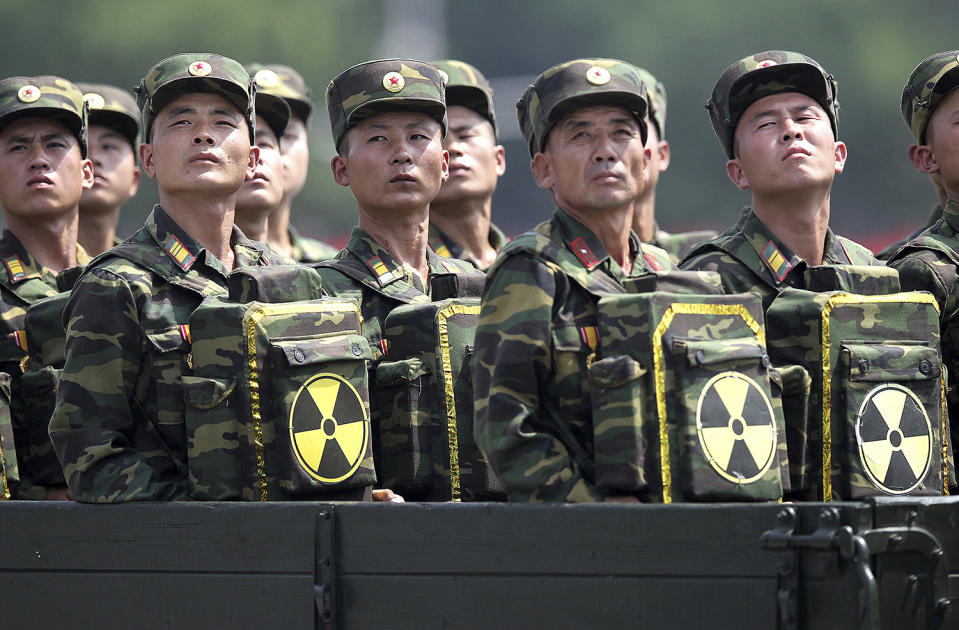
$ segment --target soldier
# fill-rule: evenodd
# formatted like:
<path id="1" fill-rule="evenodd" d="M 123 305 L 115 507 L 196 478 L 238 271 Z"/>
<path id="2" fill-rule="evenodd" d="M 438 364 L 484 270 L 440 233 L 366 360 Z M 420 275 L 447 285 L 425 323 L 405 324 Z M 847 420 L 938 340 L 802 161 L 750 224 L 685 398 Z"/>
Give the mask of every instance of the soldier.
<path id="1" fill-rule="evenodd" d="M 901 247 L 891 258 L 888 264 L 899 271 L 903 290 L 922 290 L 931 292 L 939 303 L 941 316 L 943 363 L 947 366 L 949 416 L 955 419 L 959 413 L 959 389 L 957 383 L 959 372 L 959 252 L 959 193 L 959 140 L 955 123 L 959 117 L 959 50 L 936 53 L 922 61 L 912 73 L 903 91 L 901 107 L 904 118 L 918 145 L 915 158 L 925 172 L 938 177 L 947 197 L 941 220 Z"/>
<path id="2" fill-rule="evenodd" d="M 933 226 L 943 215 L 942 208 L 946 206 L 947 198 L 940 176 L 937 172 L 927 174 L 931 184 L 936 191 L 938 203 L 934 208 L 925 223 L 907 236 L 890 244 L 875 256 L 881 260 L 889 260 L 898 250 L 901 246 L 915 238 L 927 229 Z M 925 173 L 925 169 L 919 160 L 919 144 L 913 143 L 909 148 L 908 152 L 910 161 L 917 172 Z M 921 142 L 917 138 L 916 143 Z"/>
<path id="3" fill-rule="evenodd" d="M 267 242 L 267 220 L 279 206 L 284 195 L 283 167 L 280 146 L 280 140 L 290 117 L 290 108 L 285 100 L 270 94 L 258 92 L 255 97 L 256 120 L 255 143 L 260 152 L 253 178 L 244 182 L 237 197 L 235 217 L 236 224 L 247 237 L 256 241 Z"/>
<path id="4" fill-rule="evenodd" d="M 836 175 L 842 172 L 847 154 L 846 145 L 838 139 L 838 105 L 835 80 L 814 60 L 797 52 L 767 51 L 744 58 L 730 66 L 718 79 L 707 105 L 713 128 L 728 157 L 726 173 L 735 186 L 750 193 L 751 205 L 744 209 L 737 223 L 715 239 L 696 246 L 681 264 L 682 269 L 718 271 L 728 293 L 752 292 L 761 296 L 765 310 L 783 288 L 801 285 L 806 266 L 840 264 L 872 265 L 879 264 L 868 249 L 844 237 L 836 236 L 829 228 L 831 186 Z"/>
<path id="5" fill-rule="evenodd" d="M 659 228 L 655 218 L 656 188 L 660 175 L 668 168 L 670 161 L 670 147 L 665 138 L 666 94 L 664 85 L 645 69 L 638 68 L 647 88 L 647 100 L 649 104 L 647 148 L 651 150 L 649 182 L 634 208 L 633 228 L 641 240 L 648 242 L 667 251 L 673 263 L 677 263 L 696 244 L 716 236 L 716 232 L 708 230 L 671 234 Z"/>
<path id="6" fill-rule="evenodd" d="M 426 239 L 430 204 L 449 174 L 449 156 L 441 144 L 447 128 L 443 83 L 439 70 L 424 62 L 412 60 L 383 60 L 367 62 L 347 69 L 332 80 L 327 91 L 327 101 L 337 155 L 330 162 L 335 182 L 350 189 L 356 200 L 359 219 L 348 244 L 333 260 L 318 267 L 325 289 L 333 295 L 357 299 L 363 316 L 363 334 L 370 340 L 376 360 L 380 359 L 385 316 L 399 304 L 430 301 L 429 275 L 474 270 L 470 264 L 437 256 L 428 246 Z"/>
<path id="7" fill-rule="evenodd" d="M 246 68 L 256 82 L 258 92 L 270 94 L 285 99 L 291 110 L 290 119 L 280 140 L 283 169 L 284 195 L 279 205 L 270 216 L 268 223 L 268 236 L 265 240 L 276 252 L 303 263 L 317 262 L 331 258 L 338 252 L 336 248 L 318 240 L 301 236 L 290 221 L 292 201 L 305 186 L 310 160 L 308 138 L 308 127 L 313 107 L 311 91 L 300 74 L 288 66 L 275 64 L 250 64 Z"/>
<path id="8" fill-rule="evenodd" d="M 116 231 L 121 209 L 137 192 L 141 174 L 136 159 L 139 114 L 133 97 L 126 91 L 108 85 L 80 83 L 89 111 L 89 153 L 94 166 L 94 186 L 82 193 L 80 204 L 79 241 L 89 254 L 96 255 L 112 247 L 119 242 Z"/>
<path id="9" fill-rule="evenodd" d="M 72 83 L 54 76 L 33 77 L 13 77 L 0 81 L 0 203 L 6 228 L 0 240 L 0 307 L 6 351 L 1 354 L 0 369 L 12 377 L 12 418 L 21 482 L 14 497 L 24 499 L 62 499 L 68 496 L 43 427 L 37 425 L 39 419 L 27 417 L 20 389 L 21 362 L 26 352 L 24 320 L 27 307 L 58 292 L 57 275 L 90 260 L 77 241 L 78 208 L 82 192 L 94 185 L 93 163 L 87 158 L 86 117 L 82 91 Z"/>
<path id="10" fill-rule="evenodd" d="M 435 62 L 436 66 L 447 74 L 446 95 L 449 125 L 444 147 L 450 154 L 450 175 L 430 207 L 429 243 L 431 248 L 441 256 L 467 260 L 482 269 L 488 268 L 506 241 L 506 237 L 491 221 L 492 198 L 499 177 L 505 173 L 505 149 L 497 141 L 496 122 L 491 89 L 487 80 L 478 69 L 461 61 L 448 60 Z"/>
<path id="11" fill-rule="evenodd" d="M 531 167 L 538 185 L 549 190 L 557 207 L 551 219 L 506 245 L 490 270 L 476 336 L 473 364 L 476 413 L 475 437 L 512 501 L 637 501 L 636 496 L 609 496 L 597 487 L 591 471 L 594 445 L 591 400 L 586 374 L 597 344 L 597 302 L 602 295 L 625 292 L 623 283 L 632 276 L 672 267 L 666 251 L 641 242 L 631 230 L 633 204 L 648 180 L 650 150 L 645 147 L 647 136 L 645 88 L 637 67 L 612 59 L 580 59 L 554 66 L 537 77 L 516 106 L 532 157 Z"/>
<path id="12" fill-rule="evenodd" d="M 133 500 L 171 500 L 188 498 L 182 376 L 189 374 L 190 352 L 189 317 L 206 296 L 227 295 L 227 274 L 236 267 L 270 265 L 276 260 L 266 247 L 248 240 L 233 224 L 236 196 L 244 180 L 253 176 L 259 154 L 254 142 L 254 112 L 251 80 L 238 62 L 212 53 L 176 54 L 154 65 L 136 87 L 144 141 L 138 151 L 145 174 L 157 180 L 160 201 L 136 235 L 98 259 L 78 281 L 64 315 L 67 325 L 66 360 L 49 431 L 75 499 L 86 502 L 115 502 Z"/>

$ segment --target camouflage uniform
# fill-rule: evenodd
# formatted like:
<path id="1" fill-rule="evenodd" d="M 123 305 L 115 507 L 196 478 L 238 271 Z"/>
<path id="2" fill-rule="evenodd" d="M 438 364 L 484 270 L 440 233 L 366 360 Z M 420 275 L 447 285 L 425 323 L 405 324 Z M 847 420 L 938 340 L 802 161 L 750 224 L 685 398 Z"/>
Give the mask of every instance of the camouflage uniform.
<path id="1" fill-rule="evenodd" d="M 762 297 L 764 311 L 781 291 L 789 287 L 802 288 L 804 272 L 809 266 L 780 241 L 747 206 L 743 211 L 735 225 L 716 238 L 696 246 L 680 264 L 681 269 L 718 272 L 721 277 L 726 293 L 752 292 Z M 822 265 L 881 265 L 868 248 L 826 230 Z"/>
<path id="2" fill-rule="evenodd" d="M 877 259 L 885 261 L 889 260 L 903 245 L 912 240 L 937 223 L 943 216 L 942 208 L 937 204 L 930 215 L 925 224 L 921 226 L 905 237 L 892 243 L 876 254 Z"/>
<path id="3" fill-rule="evenodd" d="M 498 133 L 493 100 L 492 89 L 484 75 L 474 66 L 458 60 L 440 60 L 434 62 L 435 67 L 446 73 L 446 98 L 447 106 L 462 106 L 472 110 L 491 123 L 495 140 Z M 430 223 L 428 239 L 431 248 L 440 256 L 465 260 L 478 267 L 480 266 L 462 247 L 432 223 Z M 488 238 L 489 245 L 497 252 L 508 242 L 505 234 L 491 222 Z"/>
<path id="4" fill-rule="evenodd" d="M 751 104 L 764 97 L 785 92 L 799 92 L 813 98 L 827 114 L 834 136 L 838 139 L 838 120 L 839 104 L 836 98 L 836 80 L 814 60 L 799 53 L 784 51 L 766 51 L 745 58 L 731 65 L 718 79 L 707 105 L 712 126 L 728 158 L 734 159 L 734 135 L 740 117 Z M 682 269 L 715 271 L 720 274 L 726 291 L 731 293 L 752 292 L 762 296 L 764 311 L 784 288 L 802 286 L 804 271 L 809 265 L 793 253 L 766 227 L 750 208 L 745 208 L 736 224 L 718 237 L 694 248 L 680 264 Z M 822 265 L 850 264 L 857 265 L 880 265 L 869 249 L 826 230 Z"/>
<path id="5" fill-rule="evenodd" d="M 189 373 L 190 355 L 189 317 L 205 297 L 227 294 L 227 269 L 157 206 L 139 231 L 119 247 L 109 251 L 93 261 L 75 287 L 63 317 L 67 324 L 66 361 L 49 430 L 75 499 L 88 502 L 186 499 L 188 488 L 185 463 L 186 443 L 181 376 Z M 174 95 L 201 92 L 217 93 L 234 102 L 252 129 L 254 118 L 251 80 L 235 61 L 212 54 L 185 54 L 168 58 L 155 65 L 137 87 L 145 138 L 149 140 L 153 118 Z M 234 228 L 230 242 L 236 257 L 236 266 L 273 264 L 272 254 Z"/>
<path id="6" fill-rule="evenodd" d="M 48 485 L 63 485 L 63 481 L 44 427 L 37 424 L 46 422 L 48 418 L 36 419 L 28 415 L 20 390 L 21 362 L 26 357 L 27 347 L 24 326 L 25 313 L 28 307 L 40 300 L 59 293 L 57 278 L 72 276 L 77 270 L 65 270 L 59 274 L 42 266 L 10 230 L 5 230 L 0 241 L 0 333 L 5 350 L 0 353 L 0 370 L 12 376 L 12 419 L 21 479 L 14 498 L 29 499 L 46 499 Z M 83 93 L 77 86 L 59 77 L 41 76 L 37 77 L 14 77 L 0 81 L 0 125 L 9 116 L 30 112 L 42 117 L 57 117 L 77 136 L 83 157 L 87 155 L 86 132 L 87 112 L 83 105 Z M 87 264 L 89 258 L 83 248 L 77 245 L 77 264 Z"/>
<path id="7" fill-rule="evenodd" d="M 474 361 L 475 437 L 512 501 L 602 501 L 606 494 L 596 487 L 593 475 L 593 423 L 587 371 L 597 345 L 597 303 L 603 295 L 626 292 L 623 283 L 628 277 L 671 268 L 667 253 L 630 236 L 631 273 L 627 275 L 587 227 L 558 208 L 551 219 L 507 244 L 490 270 L 477 329 Z M 586 104 L 615 104 L 635 113 L 645 136 L 646 101 L 642 82 L 634 67 L 617 60 L 587 59 L 555 65 L 537 78 L 517 105 L 518 117 L 532 155 L 543 150 L 543 140 L 560 117 Z"/>
<path id="8" fill-rule="evenodd" d="M 941 316 L 943 361 L 947 368 L 949 416 L 956 418 L 959 413 L 959 314 L 959 203 L 950 199 L 942 212 L 942 219 L 900 247 L 890 258 L 888 264 L 899 271 L 902 290 L 923 290 L 931 292 L 939 302 Z M 936 107 L 946 95 L 959 86 L 959 50 L 934 54 L 921 62 L 913 72 L 903 91 L 901 108 L 905 121 L 917 143 L 921 145 L 926 144 L 926 129 Z M 954 430 L 953 443 L 957 436 Z"/>
<path id="9" fill-rule="evenodd" d="M 718 233 L 712 230 L 704 230 L 676 233 L 670 233 L 660 229 L 657 224 L 655 228 L 654 238 L 651 244 L 664 250 L 668 253 L 672 262 L 676 265 L 683 258 L 698 244 L 716 237 Z"/>
<path id="10" fill-rule="evenodd" d="M 258 94 L 267 94 L 281 98 L 287 103 L 293 115 L 301 119 L 305 125 L 309 123 L 313 108 L 311 91 L 300 74 L 289 66 L 278 64 L 266 64 L 252 63 L 244 67 L 256 83 Z M 288 232 L 292 249 L 291 258 L 302 263 L 313 263 L 333 258 L 339 250 L 335 247 L 319 240 L 302 236 L 290 223 Z"/>

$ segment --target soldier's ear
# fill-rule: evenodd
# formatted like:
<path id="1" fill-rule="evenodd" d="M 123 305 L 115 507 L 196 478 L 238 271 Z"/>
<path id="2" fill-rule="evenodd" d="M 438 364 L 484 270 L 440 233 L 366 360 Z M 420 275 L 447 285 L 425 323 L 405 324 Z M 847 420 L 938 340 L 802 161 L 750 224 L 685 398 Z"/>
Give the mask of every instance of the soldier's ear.
<path id="1" fill-rule="evenodd" d="M 333 174 L 333 178 L 336 183 L 344 187 L 349 187 L 350 183 L 350 180 L 347 167 L 347 158 L 336 154 L 331 161 L 331 169 Z"/>
<path id="2" fill-rule="evenodd" d="M 94 184 L 94 168 L 92 160 L 88 159 L 84 159 L 81 163 L 82 177 L 82 189 L 86 190 L 92 188 Z"/>
<path id="3" fill-rule="evenodd" d="M 129 197 L 131 198 L 137 194 L 138 190 L 139 184 L 141 176 L 141 170 L 139 167 L 135 167 L 133 171 L 131 184 L 129 190 Z"/>
<path id="4" fill-rule="evenodd" d="M 836 162 L 835 169 L 835 173 L 838 174 L 842 173 L 847 156 L 847 149 L 844 142 L 839 141 L 835 143 L 835 156 Z"/>
<path id="5" fill-rule="evenodd" d="M 443 152 L 443 160 L 441 170 L 441 181 L 446 182 L 449 177 L 449 166 L 450 156 L 448 151 L 444 149 Z"/>
<path id="6" fill-rule="evenodd" d="M 730 159 L 726 164 L 727 175 L 732 183 L 737 186 L 740 190 L 747 190 L 750 188 L 750 184 L 746 175 L 742 168 L 738 158 Z"/>
<path id="7" fill-rule="evenodd" d="M 496 163 L 496 172 L 497 176 L 501 176 L 505 174 L 506 169 L 505 148 L 501 145 L 496 145 L 494 151 L 494 155 Z"/>
<path id="8" fill-rule="evenodd" d="M 656 144 L 655 151 L 657 152 L 658 162 L 658 167 L 660 172 L 666 171 L 670 163 L 670 147 L 668 141 L 661 141 Z"/>
<path id="9" fill-rule="evenodd" d="M 249 156 L 249 160 L 246 172 L 245 181 L 252 180 L 255 175 L 256 169 L 259 162 L 260 150 L 258 146 L 251 146 Z"/>
<path id="10" fill-rule="evenodd" d="M 555 183 L 548 154 L 541 152 L 537 152 L 533 157 L 531 161 L 531 167 L 533 174 L 538 186 L 551 191 Z"/>
<path id="11" fill-rule="evenodd" d="M 930 146 L 928 145 L 915 146 L 915 155 L 913 162 L 914 167 L 921 172 L 931 174 L 939 172 L 939 166 Z M 913 153 L 910 148 L 910 156 L 913 157 Z"/>
<path id="12" fill-rule="evenodd" d="M 139 145 L 139 156 L 143 171 L 148 177 L 155 178 L 156 176 L 156 169 L 154 164 L 152 161 L 152 145 L 150 144 L 144 143 Z"/>

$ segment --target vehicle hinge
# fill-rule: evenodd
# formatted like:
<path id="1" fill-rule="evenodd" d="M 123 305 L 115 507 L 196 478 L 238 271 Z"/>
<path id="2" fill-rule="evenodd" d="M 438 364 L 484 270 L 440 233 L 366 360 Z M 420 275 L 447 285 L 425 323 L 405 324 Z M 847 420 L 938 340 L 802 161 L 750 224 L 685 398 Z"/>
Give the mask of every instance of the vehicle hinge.
<path id="1" fill-rule="evenodd" d="M 786 630 L 797 630 L 802 626 L 799 617 L 800 553 L 814 553 L 809 562 L 802 563 L 805 578 L 826 578 L 838 574 L 841 560 L 854 561 L 860 581 L 859 628 L 866 629 L 878 628 L 878 590 L 871 566 L 868 546 L 863 538 L 855 534 L 851 526 L 841 524 L 840 510 L 835 507 L 826 507 L 820 510 L 818 528 L 810 534 L 801 534 L 798 510 L 793 506 L 784 506 L 777 514 L 777 527 L 762 534 L 760 544 L 764 550 L 784 552 L 777 563 L 779 586 L 777 594 L 779 617 L 779 628 Z"/>
<path id="2" fill-rule="evenodd" d="M 335 600 L 335 526 L 334 509 L 331 504 L 321 507 L 317 515 L 315 555 L 314 600 L 315 604 L 314 627 L 318 629 L 336 629 Z"/>

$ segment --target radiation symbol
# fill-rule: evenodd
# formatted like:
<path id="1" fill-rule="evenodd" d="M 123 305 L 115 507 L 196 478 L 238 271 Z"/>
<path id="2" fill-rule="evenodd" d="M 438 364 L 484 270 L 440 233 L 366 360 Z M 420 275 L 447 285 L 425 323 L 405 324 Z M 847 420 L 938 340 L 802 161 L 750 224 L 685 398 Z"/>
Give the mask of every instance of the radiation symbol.
<path id="1" fill-rule="evenodd" d="M 759 479 L 768 471 L 774 460 L 777 440 L 777 434 L 771 402 L 755 381 L 740 372 L 728 371 L 716 375 L 707 382 L 699 398 L 696 421 L 699 440 L 705 456 L 714 470 L 725 479 L 738 484 L 749 484 Z"/>
<path id="2" fill-rule="evenodd" d="M 291 440 L 298 462 L 309 475 L 322 482 L 331 484 L 345 480 L 357 470 L 366 452 L 369 438 L 369 423 L 363 402 L 356 390 L 348 381 L 335 374 L 322 373 L 314 376 L 301 386 L 295 397 L 290 416 L 290 430 Z"/>
<path id="3" fill-rule="evenodd" d="M 890 494 L 905 494 L 917 488 L 925 478 L 931 465 L 933 453 L 933 434 L 929 418 L 920 401 L 912 391 L 905 387 L 890 382 L 876 386 L 868 393 L 860 409 L 856 423 L 856 436 L 859 447 L 860 458 L 867 476 L 881 490 Z"/>

